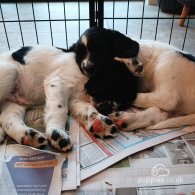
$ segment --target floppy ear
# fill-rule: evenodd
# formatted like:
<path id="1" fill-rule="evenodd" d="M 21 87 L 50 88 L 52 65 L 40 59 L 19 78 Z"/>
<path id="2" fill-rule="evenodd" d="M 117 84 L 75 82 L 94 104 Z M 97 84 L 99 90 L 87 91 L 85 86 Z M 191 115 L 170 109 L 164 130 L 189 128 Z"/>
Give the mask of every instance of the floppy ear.
<path id="1" fill-rule="evenodd" d="M 76 47 L 77 43 L 74 43 L 73 45 L 68 48 L 68 52 L 74 52 Z"/>
<path id="2" fill-rule="evenodd" d="M 114 49 L 114 53 L 115 57 L 124 58 L 130 58 L 137 57 L 139 50 L 139 46 L 138 42 L 135 41 L 129 38 L 121 33 L 117 31 L 113 31 L 112 29 L 111 33 L 114 45 L 113 44 Z"/>
<path id="3" fill-rule="evenodd" d="M 130 102 L 131 103 L 134 101 L 137 95 L 138 89 L 138 83 L 139 79 L 131 73 L 125 65 L 117 61 L 112 61 L 114 62 L 107 63 L 102 66 L 105 68 L 101 68 L 97 71 L 89 78 L 84 87 L 87 94 L 94 98 L 96 102 L 96 103 L 100 103 L 104 101 L 116 101 L 114 102 L 125 104 Z"/>

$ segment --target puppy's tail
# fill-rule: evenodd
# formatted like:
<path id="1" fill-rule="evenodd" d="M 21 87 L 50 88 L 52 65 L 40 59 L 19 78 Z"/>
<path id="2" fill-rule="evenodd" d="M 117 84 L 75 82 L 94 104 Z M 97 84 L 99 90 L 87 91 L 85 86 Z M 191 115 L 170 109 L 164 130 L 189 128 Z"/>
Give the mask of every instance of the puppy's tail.
<path id="1" fill-rule="evenodd" d="M 195 114 L 190 114 L 192 115 L 183 116 L 172 118 L 170 118 L 164 121 L 162 121 L 158 123 L 150 128 L 150 127 L 146 129 L 157 129 L 155 130 L 159 129 L 174 128 L 180 127 L 182 126 L 195 125 Z"/>

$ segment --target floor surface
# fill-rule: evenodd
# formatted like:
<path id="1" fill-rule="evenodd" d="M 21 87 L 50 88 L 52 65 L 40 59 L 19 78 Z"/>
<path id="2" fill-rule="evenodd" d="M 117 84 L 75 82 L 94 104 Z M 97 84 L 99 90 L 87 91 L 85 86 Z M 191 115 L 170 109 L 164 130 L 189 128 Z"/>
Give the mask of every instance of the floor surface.
<path id="1" fill-rule="evenodd" d="M 65 48 L 76 42 L 82 32 L 89 27 L 89 6 L 88 2 L 67 2 L 64 4 L 59 2 L 57 3 L 46 3 L 18 3 L 17 6 L 13 3 L 0 3 L 1 7 L 0 12 L 0 21 L 2 20 L 2 12 L 4 23 L 0 22 L 0 54 L 1 53 L 11 49 L 17 48 L 23 45 L 47 44 Z M 113 28 L 123 33 L 127 33 L 129 36 L 137 38 L 157 40 L 165 42 L 184 50 L 195 55 L 195 19 L 193 18 L 189 20 L 188 28 L 186 28 L 187 20 L 184 27 L 179 27 L 178 22 L 179 15 L 174 16 L 177 19 L 173 19 L 173 14 L 168 14 L 161 12 L 157 6 L 144 3 L 144 13 L 143 10 L 143 1 L 131 2 L 129 4 L 129 12 L 127 13 L 127 5 L 128 6 L 127 2 L 114 2 L 109 1 L 105 2 L 104 17 L 104 27 L 109 28 Z M 49 18 L 55 21 L 48 22 Z M 157 19 L 159 13 L 159 17 L 164 19 Z M 66 16 L 67 21 L 63 22 Z M 78 20 L 80 13 L 80 23 Z M 34 9 L 34 17 L 33 15 L 33 11 L 32 6 Z M 117 19 L 112 20 L 113 16 Z M 21 22 L 17 22 L 20 18 Z M 34 19 L 39 21 L 34 22 Z M 5 30 L 7 33 L 7 39 L 6 36 Z M 127 21 L 127 14 L 129 18 Z M 17 14 L 18 11 L 19 17 Z"/>

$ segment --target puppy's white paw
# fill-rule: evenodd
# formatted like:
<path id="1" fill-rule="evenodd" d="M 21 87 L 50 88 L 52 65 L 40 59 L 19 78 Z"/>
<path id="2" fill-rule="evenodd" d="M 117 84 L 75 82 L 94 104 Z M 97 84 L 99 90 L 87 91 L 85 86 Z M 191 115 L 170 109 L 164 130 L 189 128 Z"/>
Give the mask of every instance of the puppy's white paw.
<path id="1" fill-rule="evenodd" d="M 70 150 L 71 150 L 72 146 L 72 143 L 70 138 L 65 131 L 65 130 L 54 129 L 50 131 L 51 133 L 46 136 L 48 136 L 48 140 L 53 148 L 54 148 L 60 151 L 66 152 Z"/>
<path id="2" fill-rule="evenodd" d="M 119 111 L 121 112 L 116 112 L 109 115 L 112 119 L 116 125 L 119 129 L 119 130 L 128 131 L 130 131 L 134 129 L 131 126 L 133 121 L 130 119 L 134 118 L 133 115 L 135 114 Z"/>
<path id="3" fill-rule="evenodd" d="M 139 113 L 129 112 L 119 111 L 121 112 L 116 112 L 109 115 L 112 119 L 118 128 L 119 130 L 126 131 L 130 131 L 141 128 L 144 128 L 150 125 L 155 123 L 155 120 L 149 118 L 143 117 L 138 117 Z"/>
<path id="4" fill-rule="evenodd" d="M 113 122 L 110 118 L 103 115 L 102 114 L 94 113 L 94 115 L 91 119 L 93 120 L 88 120 L 88 126 L 87 130 L 91 133 L 94 134 L 95 137 L 98 137 L 106 139 L 108 138 L 112 138 L 116 137 L 118 133 L 118 129 L 117 128 L 114 124 Z"/>
<path id="5" fill-rule="evenodd" d="M 129 131 L 134 130 L 140 128 L 144 128 L 152 126 L 164 120 L 168 117 L 168 113 L 165 112 L 160 110 L 160 109 L 155 107 L 151 107 L 147 109 L 142 111 L 132 112 L 119 112 L 113 113 L 109 115 L 115 123 L 117 127 L 121 130 L 125 131 Z"/>
<path id="6" fill-rule="evenodd" d="M 48 142 L 46 136 L 42 133 L 32 128 L 30 128 L 25 131 L 25 134 L 26 135 L 22 136 L 21 140 L 21 144 L 31 146 L 37 148 L 42 149 L 46 146 Z"/>

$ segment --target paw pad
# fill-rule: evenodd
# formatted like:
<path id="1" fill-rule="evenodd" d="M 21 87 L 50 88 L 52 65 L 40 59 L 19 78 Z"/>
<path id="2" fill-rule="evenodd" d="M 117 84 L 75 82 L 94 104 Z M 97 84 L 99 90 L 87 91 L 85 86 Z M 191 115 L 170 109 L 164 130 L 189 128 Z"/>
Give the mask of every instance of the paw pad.
<path id="1" fill-rule="evenodd" d="M 32 129 L 29 130 L 29 135 L 32 137 L 34 137 L 37 133 Z M 26 134 L 28 134 L 27 130 L 25 133 Z"/>
<path id="2" fill-rule="evenodd" d="M 122 120 L 117 120 L 116 123 L 117 127 L 120 127 L 120 129 L 123 124 L 125 122 Z"/>
<path id="3" fill-rule="evenodd" d="M 127 128 L 127 123 L 123 122 L 121 125 L 121 127 L 122 129 Z"/>
<path id="4" fill-rule="evenodd" d="M 107 118 L 104 120 L 107 125 L 109 125 L 113 124 L 112 120 L 108 118 Z"/>
<path id="5" fill-rule="evenodd" d="M 116 126 L 114 124 L 112 120 L 108 117 L 101 114 L 98 114 L 94 120 L 93 119 L 91 125 L 89 125 L 88 129 L 90 133 L 95 134 L 93 135 L 97 138 L 109 138 L 113 137 L 112 138 L 116 136 L 118 132 L 118 130 Z"/>
<path id="6" fill-rule="evenodd" d="M 47 144 L 48 143 L 46 137 L 42 133 L 35 130 L 36 129 L 29 128 L 31 129 L 26 130 L 24 134 L 25 134 L 21 139 L 21 144 L 31 146 L 37 148 L 43 149 Z"/>
<path id="7" fill-rule="evenodd" d="M 113 126 L 110 132 L 112 134 L 114 134 L 118 132 L 118 129 L 114 126 Z"/>
<path id="8" fill-rule="evenodd" d="M 102 125 L 102 122 L 98 119 L 97 118 L 94 122 L 93 127 L 93 131 L 97 132 L 101 132 L 105 130 L 104 129 Z"/>
<path id="9" fill-rule="evenodd" d="M 126 122 L 123 121 L 125 120 L 119 119 L 121 120 L 116 120 L 115 122 L 117 126 L 120 130 L 122 130 L 126 128 L 128 127 L 126 126 L 128 126 Z"/>
<path id="10" fill-rule="evenodd" d="M 105 136 L 103 136 L 103 139 L 113 139 L 113 136 L 109 135 Z"/>
<path id="11" fill-rule="evenodd" d="M 44 142 L 45 141 L 45 137 L 40 137 L 39 136 L 38 141 L 40 144 Z"/>
<path id="12" fill-rule="evenodd" d="M 60 151 L 66 152 L 70 150 L 72 147 L 71 139 L 70 138 L 66 133 L 64 130 L 62 130 L 54 129 L 49 137 L 49 140 L 52 147 Z"/>
<path id="13" fill-rule="evenodd" d="M 59 145 L 61 149 L 68 146 L 70 143 L 71 145 L 71 143 L 70 139 L 62 139 L 59 141 Z"/>
<path id="14" fill-rule="evenodd" d="M 60 135 L 55 129 L 52 133 L 51 138 L 52 139 L 55 141 L 57 141 L 59 139 Z"/>

